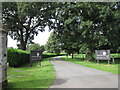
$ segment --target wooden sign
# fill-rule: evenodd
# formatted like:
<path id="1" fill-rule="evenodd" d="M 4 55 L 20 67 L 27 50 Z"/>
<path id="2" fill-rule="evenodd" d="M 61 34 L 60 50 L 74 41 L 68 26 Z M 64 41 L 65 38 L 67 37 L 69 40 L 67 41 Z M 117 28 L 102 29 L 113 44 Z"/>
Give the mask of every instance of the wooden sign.
<path id="1" fill-rule="evenodd" d="M 96 59 L 98 62 L 99 64 L 99 60 L 108 60 L 108 64 L 109 64 L 110 56 L 110 50 L 95 50 L 96 58 Z"/>
<path id="2" fill-rule="evenodd" d="M 96 55 L 96 59 L 99 60 L 110 60 L 110 50 L 95 50 Z"/>
<path id="3" fill-rule="evenodd" d="M 30 59 L 31 65 L 32 67 L 32 62 L 36 61 L 40 61 L 41 63 L 42 59 L 42 51 L 30 51 Z"/>

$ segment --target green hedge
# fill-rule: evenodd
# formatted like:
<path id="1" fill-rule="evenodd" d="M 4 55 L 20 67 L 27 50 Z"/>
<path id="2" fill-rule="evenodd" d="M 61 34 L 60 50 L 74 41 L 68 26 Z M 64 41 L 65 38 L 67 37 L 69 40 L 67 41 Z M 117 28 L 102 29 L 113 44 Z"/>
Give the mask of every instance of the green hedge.
<path id="1" fill-rule="evenodd" d="M 58 56 L 63 56 L 67 54 L 61 54 L 49 53 L 43 53 L 42 56 L 42 58 L 48 58 Z"/>
<path id="2" fill-rule="evenodd" d="M 7 59 L 9 64 L 9 66 L 14 67 L 18 67 L 26 63 L 29 63 L 29 52 L 23 51 L 24 50 L 14 49 L 8 49 Z"/>
<path id="3" fill-rule="evenodd" d="M 12 48 L 8 49 L 7 59 L 10 67 L 18 67 L 26 63 L 29 63 L 30 59 L 29 61 L 29 57 L 30 53 L 29 52 L 18 49 L 10 49 Z M 47 58 L 52 57 L 65 55 L 66 54 L 62 54 L 58 55 L 53 53 L 46 53 L 42 55 L 42 58 Z"/>

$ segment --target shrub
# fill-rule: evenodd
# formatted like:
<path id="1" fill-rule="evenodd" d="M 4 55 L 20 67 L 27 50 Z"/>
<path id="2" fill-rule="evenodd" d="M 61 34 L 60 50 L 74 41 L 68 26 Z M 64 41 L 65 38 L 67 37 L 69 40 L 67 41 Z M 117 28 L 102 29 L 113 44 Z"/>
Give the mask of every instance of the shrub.
<path id="1" fill-rule="evenodd" d="M 9 66 L 14 67 L 18 67 L 26 63 L 29 63 L 29 52 L 23 51 L 24 50 L 14 49 L 8 49 L 7 59 L 9 64 Z"/>
<path id="2" fill-rule="evenodd" d="M 8 49 L 7 59 L 9 64 L 9 66 L 14 67 L 18 67 L 26 63 L 29 63 L 30 60 L 29 59 L 30 53 L 29 52 L 18 49 L 14 49 L 10 48 L 11 49 Z M 42 56 L 42 58 L 46 58 L 58 56 L 57 54 L 51 53 L 44 53 Z M 60 54 L 59 56 L 66 55 L 64 54 Z"/>
<path id="3" fill-rule="evenodd" d="M 43 53 L 42 56 L 42 58 L 48 58 L 58 56 L 63 56 L 67 54 L 58 54 L 60 55 L 53 53 Z"/>

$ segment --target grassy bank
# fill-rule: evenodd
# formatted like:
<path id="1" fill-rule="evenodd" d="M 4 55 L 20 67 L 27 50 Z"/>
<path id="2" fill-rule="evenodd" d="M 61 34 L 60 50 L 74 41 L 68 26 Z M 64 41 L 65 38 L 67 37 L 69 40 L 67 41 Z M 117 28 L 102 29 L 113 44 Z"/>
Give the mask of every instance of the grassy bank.
<path id="1" fill-rule="evenodd" d="M 7 71 L 8 77 L 8 88 L 49 88 L 53 82 L 55 78 L 55 72 L 53 67 L 51 63 L 50 62 L 50 58 L 47 58 L 43 60 L 42 65 L 41 67 L 39 64 L 39 62 L 35 62 L 33 63 L 33 67 L 30 67 L 30 64 L 25 64 L 24 66 L 17 68 L 8 67 L 8 73 Z"/>
<path id="2" fill-rule="evenodd" d="M 120 53 L 114 53 L 109 55 L 111 56 L 109 57 L 114 58 L 112 57 L 116 58 L 120 58 Z M 74 57 L 77 58 L 85 58 L 85 54 L 74 54 Z M 94 56 L 95 58 L 95 55 Z"/>
<path id="3" fill-rule="evenodd" d="M 85 66 L 93 68 L 100 70 L 101 70 L 113 73 L 118 74 L 120 74 L 120 72 L 118 72 L 118 63 L 114 64 L 112 64 L 108 65 L 107 62 L 108 61 L 102 62 L 99 63 L 101 64 L 97 64 L 96 61 L 83 61 L 85 60 L 81 58 L 77 58 L 71 59 L 71 57 L 62 57 L 63 60 L 71 62 Z"/>

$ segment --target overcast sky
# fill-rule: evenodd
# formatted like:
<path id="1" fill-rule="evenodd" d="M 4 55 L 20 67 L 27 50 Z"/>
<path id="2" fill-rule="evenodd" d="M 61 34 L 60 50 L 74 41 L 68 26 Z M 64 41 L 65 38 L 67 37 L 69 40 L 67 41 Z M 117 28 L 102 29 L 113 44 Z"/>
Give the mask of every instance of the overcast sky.
<path id="1" fill-rule="evenodd" d="M 48 27 L 46 27 L 44 32 L 39 32 L 39 33 L 36 37 L 35 35 L 35 40 L 34 38 L 33 42 L 38 43 L 41 45 L 45 45 L 48 39 L 48 37 L 49 37 L 51 32 L 47 31 L 49 30 Z M 17 41 L 12 39 L 9 35 L 8 37 L 8 47 L 18 48 L 17 47 L 16 43 L 17 45 Z"/>

